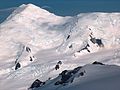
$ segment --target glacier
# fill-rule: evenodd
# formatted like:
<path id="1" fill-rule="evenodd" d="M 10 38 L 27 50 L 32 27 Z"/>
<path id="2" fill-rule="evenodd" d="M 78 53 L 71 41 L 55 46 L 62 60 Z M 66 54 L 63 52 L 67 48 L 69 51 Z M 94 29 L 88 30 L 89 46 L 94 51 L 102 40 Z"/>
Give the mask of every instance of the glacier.
<path id="1" fill-rule="evenodd" d="M 0 58 L 0 90 L 27 90 L 35 79 L 39 79 L 43 81 L 47 81 L 45 86 L 33 89 L 34 90 L 64 90 L 68 89 L 73 90 L 107 90 L 105 89 L 114 90 L 119 90 L 120 86 L 119 87 L 120 79 L 119 77 L 120 73 L 120 32 L 120 13 L 104 13 L 100 12 L 90 13 L 81 13 L 75 16 L 65 16 L 67 17 L 58 16 L 32 4 L 23 4 L 16 9 L 12 13 L 5 21 L 0 24 L 0 51 L 1 49 Z M 72 70 L 81 65 L 86 72 L 84 76 L 80 77 L 74 76 L 75 78 L 73 82 L 66 85 L 61 85 L 55 86 L 54 83 L 59 79 L 59 75 L 62 71 L 67 70 Z M 102 66 L 100 65 L 92 65 L 93 61 L 98 61 L 106 64 Z M 62 61 L 62 64 L 58 70 L 55 70 L 55 67 L 58 61 Z M 15 70 L 19 62 L 20 66 Z"/>

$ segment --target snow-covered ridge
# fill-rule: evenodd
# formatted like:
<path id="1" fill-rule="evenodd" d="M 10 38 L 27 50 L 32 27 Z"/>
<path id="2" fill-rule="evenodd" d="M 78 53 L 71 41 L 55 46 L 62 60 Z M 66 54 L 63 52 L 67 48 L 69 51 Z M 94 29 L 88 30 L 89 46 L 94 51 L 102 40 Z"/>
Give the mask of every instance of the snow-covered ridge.
<path id="1" fill-rule="evenodd" d="M 120 14 L 118 13 L 86 13 L 84 14 L 79 14 L 78 16 L 74 17 L 73 18 L 73 22 L 74 22 L 70 27 L 67 32 L 66 34 L 65 32 L 66 38 L 65 36 L 64 42 L 60 48 L 59 51 L 70 52 L 75 53 L 77 56 L 79 53 L 80 52 L 84 54 L 91 52 L 96 52 L 101 50 L 104 49 L 116 48 L 120 46 L 120 30 L 119 32 L 120 24 L 119 26 L 120 18 Z"/>
<path id="2" fill-rule="evenodd" d="M 0 25 L 0 40 L 1 40 L 0 44 L 0 48 L 2 52 L 0 55 L 0 59 L 8 59 L 9 56 L 13 60 L 17 54 L 18 51 L 19 53 L 19 48 L 21 45 L 28 46 L 32 49 L 32 53 L 35 54 L 39 50 L 55 48 L 56 51 L 61 54 L 65 53 L 74 57 L 76 57 L 80 55 L 85 54 L 97 52 L 106 49 L 119 48 L 120 44 L 120 29 L 119 31 L 120 26 L 119 21 L 120 23 L 120 14 L 118 13 L 90 13 L 80 14 L 76 16 L 72 17 L 64 17 L 58 16 L 32 4 L 28 4 L 26 5 L 24 4 L 19 7 L 9 16 L 7 20 Z"/>
<path id="3" fill-rule="evenodd" d="M 10 48 L 9 49 L 12 47 L 14 49 L 10 50 L 11 52 L 12 51 L 18 46 L 18 44 L 28 45 L 33 46 L 35 46 L 40 49 L 47 48 L 56 47 L 54 46 L 59 45 L 62 40 L 62 38 L 61 40 L 62 34 L 54 29 L 53 26 L 66 22 L 64 20 L 65 18 L 57 16 L 51 13 L 36 6 L 32 4 L 27 4 L 29 5 L 22 5 L 15 10 L 8 18 L 7 20 L 0 25 L 1 37 L 0 37 L 2 42 L 1 43 L 1 47 L 3 50 L 1 51 L 5 51 L 6 54 L 7 52 L 7 56 L 9 52 L 8 50 L 4 50 L 6 48 Z M 5 47 L 3 48 L 2 47 L 3 45 Z M 57 38 L 54 38 L 55 37 Z M 4 55 L 4 52 L 3 53 Z"/>
<path id="4" fill-rule="evenodd" d="M 38 19 L 37 20 L 42 22 L 43 21 L 49 22 L 53 23 L 59 21 L 57 20 L 62 18 L 55 15 L 54 14 L 47 11 L 36 6 L 32 4 L 28 4 L 26 5 L 24 4 L 22 5 L 15 10 L 7 19 L 8 20 L 12 18 L 14 19 L 12 20 L 20 20 L 20 18 L 24 18 L 22 19 L 26 18 L 34 20 Z M 39 20 L 40 19 L 42 20 Z"/>
<path id="5" fill-rule="evenodd" d="M 94 61 L 100 61 L 106 64 L 111 64 L 120 65 L 120 29 L 119 31 L 120 25 L 120 13 L 83 13 L 73 17 L 68 16 L 64 17 L 58 16 L 32 4 L 26 4 L 28 5 L 23 4 L 14 11 L 4 22 L 0 24 L 0 77 L 0 81 L 4 82 L 0 84 L 0 88 L 2 87 L 2 90 L 8 90 L 8 88 L 12 90 L 24 90 L 29 87 L 34 80 L 38 78 L 44 81 L 50 77 L 55 78 L 61 72 L 66 69 L 72 69 L 78 66 L 83 65 L 90 63 Z M 62 61 L 63 64 L 61 65 L 59 70 L 55 70 L 54 68 L 58 61 Z M 12 82 L 6 88 L 1 86 L 8 84 L 10 79 Z M 21 81 L 23 83 L 17 83 Z"/>
<path id="6" fill-rule="evenodd" d="M 5 34 L 6 35 L 10 37 L 11 33 L 17 36 L 13 36 L 14 37 L 19 36 L 15 33 L 19 32 L 19 34 L 21 33 L 22 38 L 15 38 L 18 39 L 17 41 L 13 39 L 16 42 L 21 42 L 25 44 L 30 44 L 44 48 L 46 47 L 50 48 L 53 46 L 61 45 L 58 49 L 59 52 L 68 52 L 75 53 L 79 51 L 81 51 L 81 49 L 85 48 L 85 47 L 88 43 L 90 46 L 88 50 L 91 52 L 94 52 L 99 51 L 100 48 L 95 45 L 95 43 L 91 43 L 90 39 L 95 39 L 101 41 L 104 46 L 104 48 L 108 49 L 114 47 L 119 47 L 120 41 L 119 33 L 120 33 L 119 29 L 120 27 L 119 23 L 120 19 L 120 14 L 118 13 L 92 13 L 80 14 L 74 17 L 63 17 L 57 16 L 52 13 L 51 13 L 32 4 L 26 4 L 28 5 L 23 4 L 14 11 L 8 18 L 5 22 L 1 24 L 1 33 Z M 8 30 L 5 29 L 9 29 L 9 32 L 10 35 L 7 35 L 8 33 L 5 33 L 5 31 L 8 32 Z M 68 48 L 72 45 L 72 49 Z M 55 42 L 59 44 L 54 44 Z M 49 38 L 47 41 L 46 38 Z M 86 50 L 85 52 L 82 53 L 86 53 Z M 34 38 L 34 42 L 33 40 Z"/>
<path id="7" fill-rule="evenodd" d="M 106 88 L 110 90 L 115 90 L 113 89 L 119 90 L 120 87 L 118 83 L 120 82 L 120 77 L 119 79 L 120 72 L 119 74 L 120 68 L 120 67 L 112 65 L 102 65 L 98 64 L 94 65 L 95 64 L 91 65 L 93 64 L 90 65 L 80 66 L 76 68 L 75 68 L 72 70 L 65 70 L 59 74 L 59 76 L 54 79 L 50 80 L 48 80 L 45 82 L 44 83 L 46 84 L 39 83 L 40 85 L 39 87 L 35 87 L 35 84 L 37 84 L 37 82 L 34 82 L 34 84 L 32 84 L 30 88 L 34 88 L 34 90 L 57 90 L 55 89 L 60 90 L 87 90 L 89 87 L 89 90 L 99 90 L 103 89 L 101 90 L 106 90 Z"/>

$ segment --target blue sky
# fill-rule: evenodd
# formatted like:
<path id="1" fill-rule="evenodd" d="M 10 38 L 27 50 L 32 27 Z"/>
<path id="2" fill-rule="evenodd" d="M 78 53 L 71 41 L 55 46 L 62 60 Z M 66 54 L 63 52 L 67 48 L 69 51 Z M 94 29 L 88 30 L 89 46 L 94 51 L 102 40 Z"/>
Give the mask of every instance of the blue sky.
<path id="1" fill-rule="evenodd" d="M 32 3 L 41 7 L 45 7 L 45 9 L 49 9 L 48 10 L 55 13 L 59 15 L 75 15 L 82 12 L 96 12 L 94 11 L 100 12 L 98 11 L 103 12 L 101 11 L 106 12 L 120 12 L 120 0 L 0 0 L 0 9 L 7 8 L 16 7 L 24 3 Z"/>

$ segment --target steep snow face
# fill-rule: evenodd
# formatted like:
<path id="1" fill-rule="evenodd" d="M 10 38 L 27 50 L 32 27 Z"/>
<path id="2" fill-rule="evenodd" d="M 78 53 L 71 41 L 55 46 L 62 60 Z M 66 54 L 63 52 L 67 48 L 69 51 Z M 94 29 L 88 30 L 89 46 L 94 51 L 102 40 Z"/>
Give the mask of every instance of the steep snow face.
<path id="1" fill-rule="evenodd" d="M 7 20 L 0 25 L 0 39 L 2 42 L 0 44 L 1 45 L 0 47 L 3 52 L 2 53 L 0 56 L 14 55 L 16 54 L 16 50 L 20 47 L 19 46 L 23 44 L 24 45 L 32 47 L 34 49 L 33 51 L 39 50 L 41 49 L 52 48 L 61 44 L 63 36 L 60 31 L 61 30 L 57 31 L 56 30 L 54 27 L 55 27 L 59 24 L 64 23 L 69 18 L 65 17 L 67 18 L 60 17 L 48 12 L 48 11 L 42 9 L 34 5 L 30 4 L 26 5 L 22 5 L 15 10 L 8 18 Z M 3 47 L 4 45 L 4 49 Z"/>
<path id="2" fill-rule="evenodd" d="M 100 50 L 105 49 L 115 48 L 120 46 L 120 29 L 119 31 L 120 25 L 119 26 L 120 18 L 120 14 L 118 13 L 88 13 L 84 14 L 79 14 L 78 16 L 74 17 L 73 18 L 73 22 L 74 22 L 66 34 L 66 37 L 63 44 L 60 48 L 60 52 L 62 49 L 62 53 L 64 49 L 65 52 L 71 52 L 71 51 L 77 55 L 78 54 L 85 54 L 91 52 L 96 52 Z"/>

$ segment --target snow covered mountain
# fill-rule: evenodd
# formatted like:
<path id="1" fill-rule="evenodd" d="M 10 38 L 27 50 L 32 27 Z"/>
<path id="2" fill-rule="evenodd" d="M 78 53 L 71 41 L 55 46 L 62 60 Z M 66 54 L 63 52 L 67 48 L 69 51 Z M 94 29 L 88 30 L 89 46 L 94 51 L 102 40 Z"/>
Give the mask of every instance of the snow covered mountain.
<path id="1" fill-rule="evenodd" d="M 120 29 L 119 31 L 120 25 L 120 13 L 83 13 L 73 17 L 68 16 L 64 17 L 58 16 L 45 10 L 38 7 L 32 4 L 26 4 L 28 5 L 23 4 L 14 11 L 4 22 L 0 24 L 0 51 L 1 49 L 0 58 L 0 90 L 27 90 L 35 79 L 39 79 L 43 81 L 47 81 L 45 85 L 37 88 L 37 90 L 41 89 L 46 90 L 67 90 L 65 89 L 77 90 L 81 89 L 82 90 L 96 90 L 106 90 L 106 88 L 110 90 L 119 90 L 119 86 L 120 80 L 119 76 L 120 64 Z M 65 85 L 54 85 L 55 82 L 59 80 L 61 76 L 58 75 L 65 70 L 71 70 L 81 65 L 85 71 L 85 76 L 81 77 L 78 77 L 78 74 L 81 73 L 81 69 L 74 75 L 72 75 L 74 78 L 73 82 L 64 86 Z M 85 65 L 91 63 L 95 61 L 101 62 L 107 64 L 107 65 Z M 57 66 L 59 66 L 58 70 L 55 70 L 55 67 L 58 63 L 59 60 L 63 63 Z M 104 84 L 110 86 L 104 87 L 102 83 L 105 82 Z M 92 86 L 97 85 L 97 88 Z M 86 84 L 89 87 L 85 87 Z M 110 64 L 115 64 L 113 65 L 108 65 Z M 115 85 L 110 85 L 115 83 Z"/>

